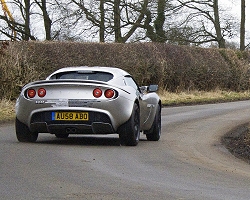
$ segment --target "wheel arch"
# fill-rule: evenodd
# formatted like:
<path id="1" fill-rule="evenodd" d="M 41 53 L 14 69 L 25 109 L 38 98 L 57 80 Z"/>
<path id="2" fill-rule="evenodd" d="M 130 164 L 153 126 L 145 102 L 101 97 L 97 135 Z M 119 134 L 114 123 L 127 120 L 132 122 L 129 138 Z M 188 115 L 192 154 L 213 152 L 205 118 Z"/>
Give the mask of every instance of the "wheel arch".
<path id="1" fill-rule="evenodd" d="M 140 109 L 140 104 L 138 99 L 135 99 L 134 103 L 137 104 Z"/>
<path id="2" fill-rule="evenodd" d="M 162 110 L 162 103 L 160 99 L 159 98 L 158 104 Z"/>

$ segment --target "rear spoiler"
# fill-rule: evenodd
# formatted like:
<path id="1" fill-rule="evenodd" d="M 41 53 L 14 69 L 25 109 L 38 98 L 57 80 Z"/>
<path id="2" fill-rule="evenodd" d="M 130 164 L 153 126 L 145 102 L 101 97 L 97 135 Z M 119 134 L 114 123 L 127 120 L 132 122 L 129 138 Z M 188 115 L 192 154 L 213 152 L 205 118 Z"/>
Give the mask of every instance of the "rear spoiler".
<path id="1" fill-rule="evenodd" d="M 129 93 L 129 92 L 118 86 L 108 84 L 107 82 L 93 80 L 89 80 L 73 79 L 55 79 L 53 80 L 42 80 L 29 83 L 24 86 L 23 89 L 27 87 L 35 86 L 41 84 L 45 84 L 62 83 L 79 83 L 96 84 L 109 85 L 112 87 L 115 87 L 120 89 L 127 93 Z"/>
<path id="2" fill-rule="evenodd" d="M 89 80 L 73 79 L 55 79 L 53 80 L 45 80 L 35 81 L 27 84 L 23 87 L 33 86 L 32 85 L 36 86 L 35 85 L 44 84 L 59 83 L 63 83 L 61 82 L 66 83 L 89 83 L 100 84 L 109 85 L 105 82 L 101 81 Z"/>

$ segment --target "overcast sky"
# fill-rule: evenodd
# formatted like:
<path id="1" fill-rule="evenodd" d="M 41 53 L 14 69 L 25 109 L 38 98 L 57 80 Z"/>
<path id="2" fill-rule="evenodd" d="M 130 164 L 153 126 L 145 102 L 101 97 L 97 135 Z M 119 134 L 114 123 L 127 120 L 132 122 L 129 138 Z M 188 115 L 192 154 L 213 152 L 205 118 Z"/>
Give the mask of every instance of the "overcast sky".
<path id="1" fill-rule="evenodd" d="M 223 8 L 225 4 L 226 8 L 227 7 L 231 8 L 232 10 L 231 12 L 238 17 L 240 23 L 241 13 L 241 0 L 219 0 L 219 1 Z M 246 36 L 247 34 L 249 38 L 250 36 L 250 12 L 248 12 L 250 8 L 250 1 L 248 0 L 246 0 L 246 25 L 245 23 L 246 27 L 246 33 L 247 31 Z"/>

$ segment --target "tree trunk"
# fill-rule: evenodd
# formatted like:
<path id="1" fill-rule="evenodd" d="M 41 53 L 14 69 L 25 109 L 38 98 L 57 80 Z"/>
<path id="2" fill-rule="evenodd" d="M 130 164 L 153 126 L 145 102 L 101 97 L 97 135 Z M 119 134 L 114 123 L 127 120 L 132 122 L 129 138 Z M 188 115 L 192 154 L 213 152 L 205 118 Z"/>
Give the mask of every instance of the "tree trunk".
<path id="1" fill-rule="evenodd" d="M 157 17 L 155 21 L 154 22 L 155 29 L 157 37 L 157 42 L 166 42 L 166 37 L 163 25 L 164 25 L 165 19 L 165 12 L 166 4 L 166 0 L 158 0 L 157 15 Z"/>
<path id="2" fill-rule="evenodd" d="M 166 42 L 167 40 L 163 26 L 165 21 L 165 15 L 166 1 L 164 0 L 159 0 L 157 4 L 157 17 L 155 21 L 154 22 L 154 27 L 150 25 L 150 24 L 152 20 L 152 14 L 150 10 L 147 10 L 146 14 L 146 18 L 144 24 L 146 31 L 146 36 L 153 42 Z"/>
<path id="3" fill-rule="evenodd" d="M 214 24 L 216 32 L 217 39 L 219 47 L 220 48 L 225 48 L 225 39 L 223 38 L 221 29 L 219 15 L 218 0 L 214 0 L 213 8 L 214 10 Z"/>
<path id="4" fill-rule="evenodd" d="M 241 0 L 241 20 L 240 35 L 240 50 L 243 51 L 245 50 L 245 0 Z"/>
<path id="5" fill-rule="evenodd" d="M 52 22 L 47 12 L 46 0 L 42 0 L 41 2 L 42 4 L 40 8 L 42 9 L 43 17 L 44 21 L 44 25 L 46 36 L 46 40 L 50 40 L 52 39 L 51 36 L 51 26 Z"/>
<path id="6" fill-rule="evenodd" d="M 25 6 L 25 19 L 24 30 L 23 39 L 27 41 L 30 39 L 30 34 L 31 36 L 30 31 L 30 0 L 24 0 Z"/>
<path id="7" fill-rule="evenodd" d="M 114 12 L 113 10 L 114 16 L 114 26 L 115 38 L 115 42 L 122 43 L 123 41 L 122 42 L 121 29 L 120 14 L 120 4 L 121 0 L 114 0 L 114 6 L 113 8 Z"/>
<path id="8" fill-rule="evenodd" d="M 100 27 L 99 38 L 100 42 L 105 42 L 105 16 L 104 5 L 104 1 L 106 0 L 100 0 L 100 17 L 101 15 L 100 23 Z"/>

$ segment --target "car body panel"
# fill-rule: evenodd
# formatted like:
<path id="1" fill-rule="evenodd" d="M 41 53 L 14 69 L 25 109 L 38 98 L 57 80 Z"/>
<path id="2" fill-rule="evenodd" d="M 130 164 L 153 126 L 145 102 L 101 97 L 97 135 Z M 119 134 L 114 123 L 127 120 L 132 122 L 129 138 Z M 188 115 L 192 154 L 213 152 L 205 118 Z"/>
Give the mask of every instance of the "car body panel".
<path id="1" fill-rule="evenodd" d="M 141 131 L 150 129 L 154 120 L 157 106 L 160 102 L 160 98 L 155 92 L 149 93 L 142 93 L 134 84 L 132 88 L 127 82 L 133 79 L 127 72 L 118 68 L 102 67 L 82 67 L 73 67 L 63 68 L 53 73 L 45 80 L 33 82 L 24 86 L 16 103 L 16 118 L 28 127 L 33 132 L 38 132 L 61 133 L 63 132 L 79 134 L 103 134 L 116 133 L 119 127 L 127 121 L 130 117 L 133 109 L 134 103 L 138 104 L 140 108 L 140 115 Z M 81 73 L 87 72 L 88 73 L 103 72 L 112 74 L 113 78 L 107 81 L 72 79 L 53 79 L 60 73 L 74 72 L 75 71 Z M 87 121 L 54 121 L 52 115 L 58 111 L 69 112 L 88 112 L 90 119 Z M 103 95 L 97 98 L 92 95 L 95 88 L 105 91 L 111 88 L 115 93 L 114 97 L 109 99 Z M 36 94 L 34 98 L 29 98 L 27 94 L 28 89 L 32 89 L 37 92 L 40 88 L 46 89 L 46 93 L 45 97 L 40 97 Z"/>

